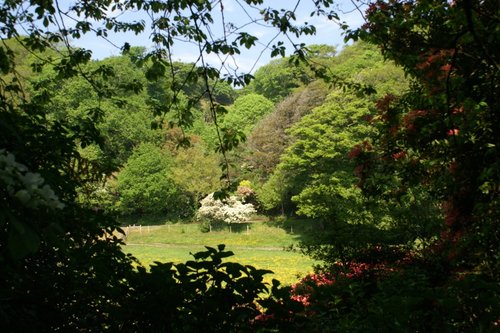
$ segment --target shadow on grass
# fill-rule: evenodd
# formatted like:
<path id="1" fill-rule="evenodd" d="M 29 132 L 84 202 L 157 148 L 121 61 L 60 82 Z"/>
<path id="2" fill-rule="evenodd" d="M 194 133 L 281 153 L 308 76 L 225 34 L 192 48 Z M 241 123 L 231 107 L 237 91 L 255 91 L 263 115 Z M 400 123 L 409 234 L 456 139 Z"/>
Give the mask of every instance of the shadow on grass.
<path id="1" fill-rule="evenodd" d="M 304 219 L 293 217 L 285 217 L 279 216 L 277 217 L 272 217 L 265 223 L 269 226 L 277 228 L 281 228 L 289 234 L 295 235 L 296 239 L 299 241 L 308 243 L 316 239 L 318 234 L 324 233 L 324 228 L 322 224 L 318 221 L 311 219 Z"/>
<path id="2" fill-rule="evenodd" d="M 402 240 L 408 237 L 408 232 L 403 229 L 386 230 L 379 228 L 375 225 L 371 224 L 352 224 L 340 221 L 321 221 L 309 219 L 291 218 L 286 218 L 278 217 L 267 222 L 270 226 L 282 228 L 288 233 L 294 234 L 301 247 L 313 258 L 333 262 L 338 259 L 339 253 L 362 253 L 377 244 L 384 244 L 389 246 L 401 244 Z"/>

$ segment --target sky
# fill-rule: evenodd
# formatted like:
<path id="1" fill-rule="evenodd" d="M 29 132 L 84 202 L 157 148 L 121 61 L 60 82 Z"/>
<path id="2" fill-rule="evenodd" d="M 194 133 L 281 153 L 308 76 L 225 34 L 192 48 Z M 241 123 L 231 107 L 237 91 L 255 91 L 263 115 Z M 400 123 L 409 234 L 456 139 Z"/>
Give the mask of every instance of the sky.
<path id="1" fill-rule="evenodd" d="M 257 45 L 250 50 L 241 48 L 241 54 L 233 58 L 221 59 L 214 54 L 204 54 L 205 60 L 211 65 L 217 67 L 222 61 L 233 70 L 237 70 L 244 73 L 253 72 L 259 67 L 270 61 L 270 50 L 266 51 L 266 45 L 278 33 L 275 29 L 256 24 L 246 25 L 252 18 L 261 17 L 258 11 L 247 7 L 243 9 L 241 5 L 242 0 L 222 0 L 225 15 L 224 16 L 226 26 L 230 23 L 237 27 L 244 26 L 243 30 L 259 38 Z M 150 39 L 151 31 L 147 22 L 150 20 L 145 13 L 129 12 L 121 13 L 111 11 L 107 14 L 119 16 L 120 19 L 134 21 L 142 20 L 146 21 L 146 31 L 139 35 L 129 34 L 111 34 L 107 37 L 113 44 L 103 39 L 88 34 L 78 40 L 73 41 L 74 45 L 92 50 L 94 59 L 99 59 L 120 54 L 120 49 L 116 46 L 121 46 L 126 42 L 133 46 L 143 46 L 149 49 L 155 48 Z M 321 16 L 309 16 L 314 9 L 311 0 L 301 0 L 296 10 L 297 23 L 302 25 L 306 22 L 316 27 L 317 31 L 316 36 L 304 36 L 294 39 L 293 43 L 318 44 L 326 44 L 335 46 L 340 50 L 344 44 L 343 37 L 338 24 Z M 179 41 L 174 44 L 173 51 L 173 61 L 194 62 L 198 60 L 199 52 L 197 46 L 183 41 Z M 340 19 L 353 27 L 362 25 L 362 18 L 358 11 L 352 10 L 352 3 L 348 0 L 340 0 L 339 13 Z M 296 4 L 298 0 L 267 0 L 263 6 L 267 7 L 292 9 Z M 222 21 L 220 17 L 220 10 L 212 12 L 215 21 L 212 33 L 215 38 L 222 37 Z M 291 43 L 287 42 L 289 48 Z M 221 9 L 218 4 L 217 9 Z"/>

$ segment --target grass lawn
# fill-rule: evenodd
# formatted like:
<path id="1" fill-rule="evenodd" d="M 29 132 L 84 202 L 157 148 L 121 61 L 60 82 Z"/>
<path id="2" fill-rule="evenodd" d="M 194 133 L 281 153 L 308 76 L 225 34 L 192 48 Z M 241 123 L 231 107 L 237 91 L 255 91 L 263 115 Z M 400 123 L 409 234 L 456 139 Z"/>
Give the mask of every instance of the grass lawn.
<path id="1" fill-rule="evenodd" d="M 196 224 L 179 224 L 156 226 L 150 226 L 123 228 L 127 233 L 125 252 L 133 254 L 142 264 L 147 266 L 155 261 L 166 262 L 183 262 L 193 259 L 190 254 L 203 250 L 205 245 L 215 247 L 219 244 L 226 244 L 226 249 L 234 252 L 235 256 L 228 258 L 228 260 L 254 266 L 260 269 L 271 269 L 275 274 L 267 276 L 267 281 L 276 278 L 284 284 L 291 284 L 296 282 L 299 277 L 311 272 L 314 261 L 309 258 L 298 253 L 284 250 L 297 242 L 297 236 L 280 228 L 268 226 L 264 223 L 260 222 L 246 225 L 233 226 L 231 233 L 227 230 L 202 233 Z"/>

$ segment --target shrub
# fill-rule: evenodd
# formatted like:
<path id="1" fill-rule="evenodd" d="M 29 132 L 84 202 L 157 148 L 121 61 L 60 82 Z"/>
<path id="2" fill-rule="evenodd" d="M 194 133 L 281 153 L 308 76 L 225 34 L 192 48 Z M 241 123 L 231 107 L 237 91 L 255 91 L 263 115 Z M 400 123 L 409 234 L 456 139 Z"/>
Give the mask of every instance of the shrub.
<path id="1" fill-rule="evenodd" d="M 198 218 L 204 218 L 214 223 L 220 222 L 224 222 L 229 224 L 234 223 L 240 223 L 248 221 L 251 215 L 257 212 L 252 204 L 245 204 L 240 201 L 234 196 L 232 196 L 223 201 L 215 199 L 212 192 L 201 201 L 201 206 L 198 211 Z"/>
<path id="2" fill-rule="evenodd" d="M 226 251 L 224 245 L 218 245 L 218 248 L 206 247 L 206 251 L 193 254 L 194 260 L 178 264 L 157 262 L 151 266 L 149 271 L 140 266 L 132 277 L 131 282 L 137 292 L 132 295 L 129 304 L 123 308 L 123 321 L 120 326 L 121 331 L 132 332 L 251 332 L 255 331 L 251 326 L 255 318 L 260 315 L 260 303 L 266 302 L 270 304 L 274 304 L 269 295 L 270 289 L 264 281 L 263 277 L 271 271 L 257 269 L 252 266 L 223 261 L 234 254 L 230 251 Z"/>

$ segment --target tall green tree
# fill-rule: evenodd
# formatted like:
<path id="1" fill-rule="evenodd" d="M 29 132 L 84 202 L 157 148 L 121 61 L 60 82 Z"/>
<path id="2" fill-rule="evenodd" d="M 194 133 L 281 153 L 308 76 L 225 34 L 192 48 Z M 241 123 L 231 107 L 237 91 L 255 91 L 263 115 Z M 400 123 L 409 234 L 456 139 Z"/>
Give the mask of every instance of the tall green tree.
<path id="1" fill-rule="evenodd" d="M 316 79 L 315 72 L 317 70 L 324 71 L 332 65 L 332 60 L 336 54 L 336 50 L 334 46 L 323 44 L 315 44 L 304 47 L 303 53 L 304 57 L 308 59 L 308 62 L 301 62 L 294 56 L 276 59 L 261 67 L 256 71 L 254 79 L 248 88 L 255 93 L 260 94 L 264 96 L 275 103 L 281 102 L 298 88 L 303 87 L 310 83 Z"/>
<path id="2" fill-rule="evenodd" d="M 251 131 L 257 122 L 272 111 L 274 104 L 264 96 L 257 94 L 247 94 L 236 99 L 234 103 L 228 109 L 228 113 L 224 116 L 223 123 L 223 127 L 235 129 L 247 134 Z"/>
<path id="3" fill-rule="evenodd" d="M 285 173 L 285 178 L 294 190 L 291 199 L 298 204 L 297 213 L 314 218 L 321 216 L 346 220 L 346 216 L 334 216 L 348 211 L 349 203 L 355 201 L 356 190 L 351 186 L 356 183 L 353 171 L 354 167 L 347 157 L 348 153 L 353 146 L 369 138 L 374 134 L 373 128 L 362 122 L 363 117 L 370 116 L 369 101 L 365 99 L 358 99 L 354 94 L 348 95 L 335 90 L 330 94 L 323 105 L 313 110 L 311 114 L 305 116 L 291 128 L 290 132 L 293 142 L 282 155 L 279 170 Z"/>
<path id="4" fill-rule="evenodd" d="M 182 202 L 184 195 L 178 188 L 169 175 L 174 163 L 173 158 L 168 151 L 163 151 L 159 148 L 151 144 L 143 143 L 134 149 L 134 152 L 117 176 L 117 186 L 119 211 L 125 214 L 166 213 L 176 214 L 183 206 L 188 209 L 193 206 L 188 202 Z"/>
<path id="5" fill-rule="evenodd" d="M 212 152 L 207 152 L 200 142 L 188 148 L 178 150 L 175 156 L 173 166 L 169 177 L 183 190 L 191 195 L 193 199 L 194 208 L 198 208 L 200 200 L 209 194 L 219 190 L 222 186 L 220 180 L 221 174 L 219 156 Z"/>
<path id="6" fill-rule="evenodd" d="M 310 78 L 307 77 L 300 68 L 293 67 L 288 63 L 288 59 L 284 58 L 282 59 L 272 60 L 270 63 L 263 66 L 258 69 L 255 74 L 255 78 L 250 87 L 255 93 L 262 95 L 276 103 L 280 101 L 293 92 L 293 90 L 308 82 Z"/>
<path id="7" fill-rule="evenodd" d="M 85 67 L 91 60 L 91 51 L 71 47 L 68 40 L 89 33 L 106 37 L 112 32 L 143 32 L 146 21 L 124 21 L 125 15 L 114 16 L 115 11 L 145 11 L 152 20 L 152 41 L 156 46 L 142 58 L 149 62 L 146 77 L 153 82 L 173 68 L 171 46 L 180 39 L 199 46 L 201 61 L 193 70 L 202 78 L 206 92 L 211 91 L 209 83 L 221 79 L 221 71 L 206 64 L 203 51 L 228 58 L 255 44 L 258 38 L 223 22 L 224 38 L 212 38 L 214 15 L 225 11 L 218 1 L 124 1 L 101 0 L 79 2 L 68 8 L 60 8 L 61 1 L 4 1 L 0 6 L 1 41 L 0 50 L 0 183 L 0 262 L 2 267 L 0 316 L 4 330 L 17 332 L 36 331 L 175 331 L 218 330 L 251 331 L 256 312 L 254 300 L 264 289 L 261 271 L 239 265 L 222 265 L 221 260 L 229 255 L 222 247 L 198 254 L 195 261 L 207 259 L 211 262 L 181 264 L 172 276 L 173 264 L 157 265 L 150 275 L 145 269 L 132 270 L 131 260 L 120 251 L 120 241 L 112 235 L 117 226 L 113 219 L 82 207 L 75 201 L 76 187 L 102 174 L 100 165 L 89 168 L 79 149 L 101 140 L 95 119 L 100 117 L 100 108 L 88 108 L 87 117 L 74 122 L 48 116 L 57 81 L 82 75 L 102 102 L 115 94 L 102 79 L 114 76 L 108 66 Z M 383 197 L 408 193 L 419 186 L 442 205 L 444 232 L 398 257 L 398 248 L 372 247 L 367 256 L 371 268 L 344 278 L 339 273 L 323 309 L 320 303 L 309 315 L 319 314 L 308 328 L 335 331 L 492 331 L 498 328 L 498 229 L 498 144 L 498 2 L 425 0 L 411 1 L 374 1 L 368 8 L 366 25 L 356 31 L 347 31 L 348 36 L 363 38 L 382 47 L 383 55 L 401 65 L 415 81 L 405 98 L 387 97 L 378 103 L 379 138 L 356 153 L 361 184 L 366 194 Z M 26 50 L 39 59 L 34 69 L 50 68 L 54 76 L 27 89 L 14 51 L 3 38 L 17 38 Z M 315 29 L 307 24 L 297 25 L 294 9 L 282 11 L 261 7 L 262 23 L 276 28 L 286 38 L 315 33 Z M 177 112 L 177 124 L 190 125 L 197 96 Z M 224 154 L 238 142 L 237 137 L 221 130 L 219 150 Z M 315 1 L 316 14 L 335 19 L 339 16 L 329 10 L 332 0 Z M 251 76 L 237 73 L 224 78 L 230 84 L 246 84 Z M 208 108 L 215 125 L 222 109 L 209 97 Z M 176 102 L 181 93 L 182 82 L 172 80 L 171 102 Z M 285 53 L 281 40 L 268 47 L 274 55 Z M 263 0 L 246 0 L 243 5 L 262 6 Z M 142 311 L 127 310 L 148 308 L 163 316 L 152 316 Z M 160 117 L 172 108 L 152 108 Z M 40 53 L 51 49 L 57 56 L 40 57 Z M 296 322 L 283 320 L 289 331 Z M 304 52 L 298 47 L 297 58 L 304 58 Z M 226 311 L 236 315 L 227 320 Z M 21 39 L 19 30 L 28 35 Z"/>
<path id="8" fill-rule="evenodd" d="M 407 83 L 402 72 L 392 64 L 385 62 L 381 54 L 377 52 L 376 48 L 366 43 L 360 42 L 346 47 L 340 54 L 330 61 L 335 64 L 329 69 L 336 77 L 342 77 L 353 82 L 366 82 L 372 84 L 377 90 L 376 94 L 369 96 L 359 96 L 356 91 L 345 91 L 333 88 L 327 96 L 327 87 L 319 81 L 309 85 L 303 92 L 292 95 L 277 107 L 276 111 L 250 136 L 249 146 L 255 150 L 249 159 L 254 160 L 262 155 L 267 160 L 263 163 L 270 165 L 278 165 L 276 173 L 282 173 L 278 178 L 287 180 L 285 185 L 278 188 L 286 189 L 288 204 L 293 196 L 296 203 L 300 202 L 298 212 L 311 217 L 331 217 L 344 211 L 356 211 L 349 208 L 347 192 L 353 192 L 352 186 L 356 183 L 353 164 L 348 157 L 348 152 L 363 141 L 369 142 L 376 132 L 367 121 L 373 116 L 376 95 L 383 96 L 384 93 L 403 92 Z M 343 209 L 334 204 L 334 197 L 343 197 L 331 188 L 335 188 L 345 192 L 346 204 Z M 264 153 L 271 147 L 279 147 L 274 154 Z M 268 133 L 265 128 L 270 128 L 274 132 Z M 349 220 L 345 216 L 337 220 Z M 315 198 L 308 197 L 307 192 Z M 323 188 L 324 194 L 318 189 Z"/>

